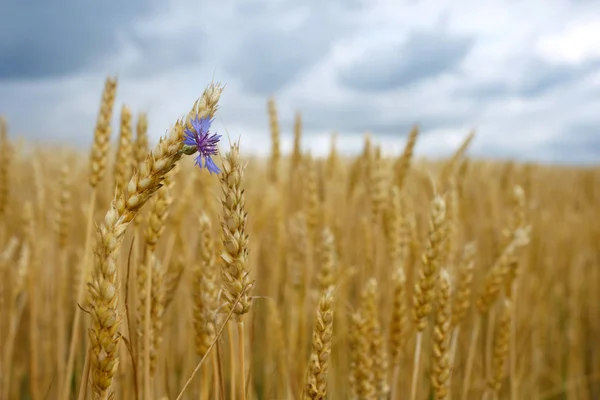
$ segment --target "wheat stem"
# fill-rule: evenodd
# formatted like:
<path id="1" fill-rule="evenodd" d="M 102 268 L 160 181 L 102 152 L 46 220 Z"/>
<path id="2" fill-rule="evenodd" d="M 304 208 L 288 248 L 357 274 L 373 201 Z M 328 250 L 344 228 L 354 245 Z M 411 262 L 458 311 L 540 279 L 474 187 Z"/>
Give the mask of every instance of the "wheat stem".
<path id="1" fill-rule="evenodd" d="M 217 343 L 219 341 L 222 334 L 230 319 L 233 314 L 235 309 L 242 298 L 245 294 L 243 290 L 237 299 L 231 304 L 231 308 L 223 323 L 221 327 L 217 333 L 215 338 L 212 342 L 207 351 L 198 363 L 194 370 L 188 379 L 180 392 L 175 400 L 181 400 L 185 392 L 202 366 L 205 360 L 210 353 L 212 349 Z"/>
<path id="2" fill-rule="evenodd" d="M 240 388 L 241 400 L 246 400 L 245 361 L 244 335 L 244 322 L 242 320 L 238 321 L 237 320 L 238 342 L 239 369 L 240 384 Z"/>
<path id="3" fill-rule="evenodd" d="M 229 355 L 229 359 L 230 369 L 229 374 L 230 372 L 229 388 L 230 392 L 229 397 L 230 400 L 236 400 L 236 370 L 235 366 L 236 362 L 235 352 L 234 337 L 234 329 L 232 324 L 228 324 L 228 333 Z"/>
<path id="4" fill-rule="evenodd" d="M 83 370 L 78 395 L 78 400 L 85 400 L 87 397 L 87 388 L 89 379 L 90 367 L 90 351 L 88 348 L 86 351 L 86 357 L 85 357 Z"/>
<path id="5" fill-rule="evenodd" d="M 145 399 L 152 399 L 150 368 L 151 323 L 151 291 L 153 283 L 152 280 L 153 275 L 151 272 L 152 268 L 150 265 L 146 278 L 146 296 L 144 300 L 144 308 L 143 310 L 145 315 L 144 324 L 144 334 L 143 338 L 144 342 L 143 355 L 143 369 L 144 391 L 144 395 Z M 149 264 L 154 261 L 151 256 L 146 258 L 144 262 Z"/>
<path id="6" fill-rule="evenodd" d="M 410 400 L 416 400 L 417 398 L 419 379 L 420 362 L 423 332 L 418 330 L 416 337 L 415 351 L 414 356 L 413 369 L 411 389 L 411 395 Z"/>
<path id="7" fill-rule="evenodd" d="M 481 316 L 478 312 L 475 317 L 474 325 L 471 334 L 470 344 L 467 355 L 467 361 L 465 369 L 464 377 L 461 400 L 467 400 L 470 389 L 471 381 L 471 377 L 476 351 L 477 345 L 477 341 L 481 324 Z"/>

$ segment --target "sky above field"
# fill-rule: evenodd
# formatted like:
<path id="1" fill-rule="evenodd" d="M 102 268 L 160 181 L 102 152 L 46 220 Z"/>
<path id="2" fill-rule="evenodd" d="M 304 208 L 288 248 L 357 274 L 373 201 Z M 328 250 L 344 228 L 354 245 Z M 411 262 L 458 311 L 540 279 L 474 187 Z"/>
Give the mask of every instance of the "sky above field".
<path id="1" fill-rule="evenodd" d="M 415 152 L 424 156 L 445 156 L 453 151 L 472 128 L 478 132 L 470 153 L 476 156 L 573 163 L 600 162 L 600 2 L 588 0 L 471 0 L 449 1 L 421 0 L 247 0 L 241 1 L 171 0 L 53 0 L 5 0 L 0 8 L 0 113 L 8 118 L 11 135 L 52 142 L 68 142 L 85 147 L 90 144 L 105 76 L 117 74 L 119 81 L 115 119 L 122 104 L 149 114 L 151 136 L 156 139 L 189 109 L 211 79 L 227 84 L 214 128 L 242 141 L 244 151 L 267 155 L 270 147 L 266 101 L 273 94 L 278 105 L 283 151 L 291 150 L 294 112 L 301 111 L 304 119 L 304 148 L 317 155 L 327 154 L 332 131 L 338 132 L 338 149 L 347 153 L 359 152 L 367 130 L 387 153 L 400 152 L 410 127 L 417 122 L 423 131 Z"/>

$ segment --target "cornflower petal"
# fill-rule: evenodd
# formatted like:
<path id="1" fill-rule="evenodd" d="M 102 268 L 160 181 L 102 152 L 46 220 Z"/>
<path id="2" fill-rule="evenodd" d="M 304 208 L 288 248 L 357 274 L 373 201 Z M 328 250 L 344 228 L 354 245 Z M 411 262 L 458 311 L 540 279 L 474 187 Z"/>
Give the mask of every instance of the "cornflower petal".
<path id="1" fill-rule="evenodd" d="M 212 175 L 213 172 L 217 174 L 221 172 L 210 156 L 206 156 L 205 159 L 205 166 Z"/>
<path id="2" fill-rule="evenodd" d="M 183 132 L 185 133 L 184 145 L 195 146 L 197 146 L 196 140 L 195 136 L 196 137 L 195 133 L 187 129 Z"/>

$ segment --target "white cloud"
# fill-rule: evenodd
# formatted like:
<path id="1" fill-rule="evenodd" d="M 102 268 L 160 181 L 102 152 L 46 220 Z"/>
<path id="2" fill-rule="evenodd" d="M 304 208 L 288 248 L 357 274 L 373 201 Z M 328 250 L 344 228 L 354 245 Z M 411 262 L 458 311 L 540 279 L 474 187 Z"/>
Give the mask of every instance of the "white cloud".
<path id="1" fill-rule="evenodd" d="M 597 19 L 586 20 L 570 22 L 561 32 L 542 37 L 538 40 L 536 49 L 546 60 L 556 63 L 562 63 L 578 65 L 585 61 L 600 58 L 600 26 Z"/>

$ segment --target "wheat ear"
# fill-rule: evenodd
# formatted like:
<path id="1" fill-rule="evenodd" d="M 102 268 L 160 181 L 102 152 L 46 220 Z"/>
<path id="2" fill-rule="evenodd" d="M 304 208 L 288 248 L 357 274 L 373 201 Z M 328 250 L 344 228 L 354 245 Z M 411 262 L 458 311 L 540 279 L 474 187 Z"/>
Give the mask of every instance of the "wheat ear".
<path id="1" fill-rule="evenodd" d="M 333 286 L 336 280 L 336 267 L 337 263 L 336 259 L 335 242 L 333 234 L 330 229 L 327 227 L 322 230 L 322 237 L 319 254 L 321 262 L 317 280 L 319 284 L 321 291 L 326 291 L 329 287 Z"/>
<path id="2" fill-rule="evenodd" d="M 367 282 L 362 294 L 362 312 L 366 319 L 368 332 L 368 339 L 371 347 L 370 351 L 373 361 L 373 384 L 375 388 L 376 398 L 382 399 L 387 398 L 389 391 L 389 386 L 387 381 L 388 373 L 388 358 L 385 346 L 384 338 L 379 319 L 379 309 L 378 302 L 379 286 L 375 278 L 370 278 Z"/>
<path id="3" fill-rule="evenodd" d="M 57 326 L 56 335 L 57 366 L 58 376 L 60 377 L 65 373 L 66 367 L 66 324 L 65 309 L 67 306 L 65 297 L 66 293 L 66 272 L 68 268 L 68 249 L 69 231 L 71 224 L 72 215 L 69 211 L 71 207 L 71 179 L 69 165 L 64 165 L 61 170 L 60 177 L 60 189 L 57 204 L 56 233 L 59 251 L 56 272 L 57 290 L 56 297 L 56 322 Z M 60 378 L 56 386 L 59 394 L 63 392 L 63 382 Z"/>
<path id="4" fill-rule="evenodd" d="M 271 155 L 269 170 L 269 178 L 276 184 L 279 180 L 279 175 L 281 159 L 280 140 L 280 130 L 275 99 L 271 96 L 268 101 L 268 110 L 272 144 Z"/>
<path id="5" fill-rule="evenodd" d="M 445 202 L 441 196 L 436 195 L 432 201 L 430 222 L 427 246 L 421 260 L 421 268 L 419 272 L 419 279 L 415 287 L 413 302 L 413 318 L 417 331 L 412 382 L 411 396 L 411 400 L 416 400 L 418 388 L 418 381 L 420 366 L 420 357 L 422 342 L 422 334 L 427 325 L 427 318 L 432 311 L 433 303 L 436 293 L 436 288 L 439 272 L 440 254 L 442 250 L 444 235 L 446 231 L 444 226 L 445 222 Z"/>
<path id="6" fill-rule="evenodd" d="M 450 278 L 446 270 L 442 270 L 440 275 L 439 294 L 437 298 L 438 309 L 436 315 L 433 336 L 433 371 L 431 377 L 431 381 L 437 400 L 448 398 L 450 372 L 452 363 L 450 351 L 450 338 L 452 329 L 451 318 L 451 285 Z"/>
<path id="7" fill-rule="evenodd" d="M 0 117 L 0 216 L 3 222 L 8 202 L 10 185 L 9 180 L 9 169 L 12 156 L 11 147 L 8 138 L 8 128 L 6 120 L 2 117 Z"/>
<path id="8" fill-rule="evenodd" d="M 490 377 L 488 379 L 488 388 L 494 398 L 498 398 L 498 393 L 501 387 L 503 381 L 506 376 L 506 364 L 509 347 L 511 328 L 510 328 L 512 316 L 511 302 L 506 298 L 502 304 L 498 323 L 495 330 L 494 344 L 492 358 L 492 369 Z"/>
<path id="9" fill-rule="evenodd" d="M 292 163 L 292 171 L 295 171 L 300 164 L 302 159 L 301 145 L 302 129 L 302 118 L 301 113 L 297 112 L 294 119 L 294 130 L 293 149 L 291 158 L 292 158 L 291 165 Z"/>
<path id="10" fill-rule="evenodd" d="M 350 334 L 352 359 L 351 364 L 351 386 L 356 396 L 360 399 L 373 399 L 376 395 L 376 389 L 374 383 L 373 364 L 373 360 L 371 356 L 371 344 L 369 336 L 369 329 L 367 320 L 360 312 L 356 312 L 351 315 L 352 325 L 352 329 Z"/>
<path id="11" fill-rule="evenodd" d="M 193 304 L 193 323 L 195 331 L 196 352 L 201 358 L 206 353 L 216 335 L 216 314 L 218 306 L 218 296 L 217 275 L 214 244 L 210 219 L 207 214 L 202 213 L 199 219 L 199 258 L 198 262 L 192 271 L 193 275 L 194 289 L 192 290 Z"/>
<path id="12" fill-rule="evenodd" d="M 117 86 L 117 79 L 108 77 L 105 82 L 94 134 L 94 142 L 91 150 L 89 162 L 89 183 L 92 189 L 90 196 L 86 226 L 84 252 L 83 259 L 78 268 L 79 277 L 77 287 L 76 296 L 77 302 L 84 302 L 85 284 L 88 278 L 88 266 L 91 256 L 92 232 L 97 195 L 97 188 L 103 177 L 110 144 L 111 126 L 110 128 Z M 75 361 L 75 354 L 79 338 L 79 329 L 82 313 L 79 309 L 75 307 L 75 315 L 71 328 L 71 337 L 68 354 L 66 370 L 63 378 L 62 391 L 60 395 L 60 400 L 68 400 L 70 392 L 70 383 Z M 82 386 L 87 380 L 87 375 L 82 378 Z"/>
<path id="13" fill-rule="evenodd" d="M 452 306 L 452 328 L 453 326 L 451 349 L 451 354 L 450 358 L 452 363 L 455 364 L 455 360 L 459 337 L 461 330 L 460 324 L 463 322 L 467 315 L 471 305 L 471 297 L 473 274 L 475 262 L 476 246 L 475 242 L 469 242 L 464 247 L 462 257 L 458 266 L 458 273 L 456 289 Z M 452 378 L 452 370 L 451 372 L 450 382 Z"/>
<path id="14" fill-rule="evenodd" d="M 120 123 L 119 146 L 118 144 L 114 173 L 116 186 L 123 189 L 131 176 L 132 168 L 133 151 L 134 151 L 133 145 L 132 118 L 131 112 L 127 106 L 123 105 L 121 110 Z"/>
<path id="15" fill-rule="evenodd" d="M 334 294 L 333 287 L 329 287 L 322 295 L 318 306 L 312 344 L 312 352 L 310 360 L 309 371 L 306 384 L 306 392 L 309 398 L 315 400 L 323 400 L 327 398 L 328 381 L 327 376 L 331 351 L 331 345 L 333 332 Z"/>
<path id="16" fill-rule="evenodd" d="M 419 126 L 414 126 L 411 130 L 409 134 L 408 139 L 403 152 L 401 156 L 397 160 L 394 167 L 395 173 L 395 184 L 401 191 L 404 185 L 406 177 L 410 168 L 411 161 L 413 157 L 413 153 L 416 143 L 419 131 Z"/>
<path id="17" fill-rule="evenodd" d="M 392 393 L 391 398 L 395 399 L 399 389 L 399 385 L 398 381 L 400 376 L 401 359 L 407 339 L 408 323 L 407 301 L 406 294 L 406 278 L 403 267 L 399 265 L 394 272 L 392 276 L 393 291 L 392 308 L 392 314 L 390 324 L 390 351 L 393 368 L 392 383 Z"/>
<path id="18" fill-rule="evenodd" d="M 244 168 L 241 163 L 238 143 L 233 143 L 230 149 L 222 161 L 223 165 L 223 171 L 220 177 L 223 194 L 222 205 L 222 219 L 223 251 L 221 255 L 223 266 L 221 275 L 223 288 L 222 293 L 226 302 L 226 310 L 231 309 L 235 300 L 241 296 L 233 311 L 236 317 L 238 329 L 239 382 L 241 383 L 241 399 L 245 400 L 245 370 L 244 347 L 244 323 L 242 317 L 249 311 L 252 299 L 251 292 L 255 282 L 250 279 L 248 267 L 248 235 L 246 230 L 247 214 L 245 210 L 245 199 L 243 187 L 243 172 Z"/>

